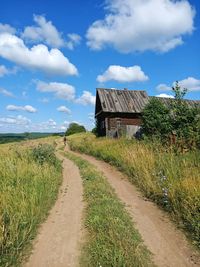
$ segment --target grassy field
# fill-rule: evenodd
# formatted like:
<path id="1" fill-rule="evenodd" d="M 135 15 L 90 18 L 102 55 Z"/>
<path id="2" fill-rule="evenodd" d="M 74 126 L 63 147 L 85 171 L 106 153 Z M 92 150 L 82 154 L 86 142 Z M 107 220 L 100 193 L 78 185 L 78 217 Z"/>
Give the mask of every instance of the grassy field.
<path id="1" fill-rule="evenodd" d="M 85 226 L 87 230 L 87 240 L 83 247 L 80 262 L 80 266 L 84 267 L 103 266 L 126 267 L 130 266 L 141 267 L 154 266 L 151 260 L 150 254 L 145 247 L 137 230 L 135 230 L 133 223 L 124 206 L 118 199 L 114 191 L 104 177 L 90 164 L 86 161 L 70 153 L 64 153 L 68 158 L 74 161 L 79 168 L 83 180 L 84 192 L 84 198 L 86 207 L 85 214 Z"/>
<path id="2" fill-rule="evenodd" d="M 116 166 L 122 171 L 127 174 L 131 182 L 135 184 L 144 194 L 146 196 L 154 201 L 166 210 L 170 212 L 172 216 L 181 227 L 184 228 L 194 244 L 200 248 L 200 151 L 193 151 L 182 154 L 178 154 L 171 151 L 167 151 L 159 143 L 147 143 L 134 140 L 126 140 L 122 139 L 118 140 L 102 138 L 97 138 L 88 132 L 87 134 L 79 134 L 68 137 L 68 142 L 72 150 L 77 150 L 84 153 L 89 154 L 108 162 Z"/>
<path id="3" fill-rule="evenodd" d="M 30 247 L 31 240 L 35 237 L 39 224 L 45 219 L 49 210 L 56 198 L 61 180 L 61 164 L 55 157 L 53 153 L 53 148 L 54 138 L 44 138 L 40 140 L 2 145 L 0 145 L 0 266 L 19 266 L 24 255 Z M 44 145 L 37 145 L 42 142 Z"/>

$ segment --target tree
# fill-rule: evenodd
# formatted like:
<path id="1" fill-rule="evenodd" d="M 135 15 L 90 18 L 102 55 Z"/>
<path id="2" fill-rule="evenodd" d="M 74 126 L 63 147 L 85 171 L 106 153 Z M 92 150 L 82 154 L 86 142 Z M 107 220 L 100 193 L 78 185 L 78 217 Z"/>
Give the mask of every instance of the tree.
<path id="1" fill-rule="evenodd" d="M 163 104 L 158 98 L 152 98 L 146 106 L 144 110 L 142 115 L 143 123 L 142 127 L 144 135 L 151 137 L 158 137 L 162 140 L 167 140 L 173 134 L 180 143 L 185 146 L 190 147 L 195 145 L 200 146 L 200 106 L 192 106 L 187 103 L 184 99 L 187 92 L 186 88 L 183 89 L 180 87 L 178 81 L 172 88 L 174 95 L 174 99 L 168 99 L 168 105 Z"/>
<path id="2" fill-rule="evenodd" d="M 151 98 L 151 99 L 145 108 L 144 108 L 142 116 L 143 123 L 142 128 L 142 132 L 147 136 L 163 138 L 163 137 L 167 137 L 171 131 L 170 116 L 170 110 L 157 98 Z"/>
<path id="3" fill-rule="evenodd" d="M 84 132 L 86 132 L 86 130 L 84 126 L 80 125 L 77 123 L 71 123 L 68 128 L 65 134 L 67 136 L 77 133 Z"/>

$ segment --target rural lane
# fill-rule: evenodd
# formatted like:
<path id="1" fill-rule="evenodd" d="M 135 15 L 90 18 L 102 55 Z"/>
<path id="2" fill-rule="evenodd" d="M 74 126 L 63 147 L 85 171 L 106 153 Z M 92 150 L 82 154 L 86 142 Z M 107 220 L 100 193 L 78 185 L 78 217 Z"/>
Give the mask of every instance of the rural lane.
<path id="1" fill-rule="evenodd" d="M 32 255 L 24 265 L 24 267 L 74 267 L 78 265 L 81 243 L 83 240 L 83 228 L 82 224 L 83 208 L 83 193 L 82 180 L 80 176 L 78 167 L 71 161 L 57 154 L 57 155 L 63 162 L 63 181 L 59 193 L 58 198 L 47 219 L 39 230 L 38 236 L 34 242 Z"/>
<path id="2" fill-rule="evenodd" d="M 136 188 L 136 187 L 129 182 L 127 177 L 110 165 L 91 156 L 90 156 L 76 152 L 71 152 L 86 160 L 98 168 L 97 170 L 101 171 L 108 180 L 112 187 L 114 188 L 117 195 L 125 205 L 143 239 L 146 246 L 153 254 L 153 259 L 156 265 L 160 267 L 195 267 L 200 266 L 200 261 L 199 256 L 190 246 L 182 232 L 175 227 L 175 226 L 170 220 L 166 213 L 160 209 L 153 203 L 144 198 L 140 192 Z"/>

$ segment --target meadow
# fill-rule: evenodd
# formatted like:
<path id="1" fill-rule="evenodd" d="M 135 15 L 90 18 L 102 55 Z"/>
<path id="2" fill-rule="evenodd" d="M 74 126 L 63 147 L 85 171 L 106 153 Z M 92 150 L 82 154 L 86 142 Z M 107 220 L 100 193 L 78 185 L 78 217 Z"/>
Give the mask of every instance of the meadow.
<path id="1" fill-rule="evenodd" d="M 54 153 L 55 139 L 51 137 L 52 138 L 46 138 L 24 142 L 0 145 L 0 266 L 20 266 L 22 260 L 31 248 L 31 242 L 36 235 L 40 223 L 43 222 L 47 215 L 50 208 L 56 200 L 58 189 L 62 179 L 61 170 L 61 164 L 56 158 Z"/>
<path id="2" fill-rule="evenodd" d="M 181 227 L 196 246 L 200 248 L 200 160 L 200 150 L 189 151 L 184 153 L 175 152 L 173 149 L 169 149 L 156 142 L 152 142 L 121 139 L 96 138 L 92 133 L 85 133 L 83 134 L 78 134 L 68 137 L 68 142 L 72 150 L 76 150 L 88 154 L 92 155 L 109 163 L 115 166 L 127 175 L 131 183 L 135 184 L 145 196 L 155 202 L 172 215 L 172 219 L 176 221 L 177 225 Z"/>

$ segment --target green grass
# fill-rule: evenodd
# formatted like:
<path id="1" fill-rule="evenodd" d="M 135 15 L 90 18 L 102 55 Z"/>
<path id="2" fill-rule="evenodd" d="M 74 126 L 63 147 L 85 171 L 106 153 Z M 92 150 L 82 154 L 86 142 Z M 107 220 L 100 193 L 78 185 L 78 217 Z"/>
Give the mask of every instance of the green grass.
<path id="1" fill-rule="evenodd" d="M 79 134 L 68 137 L 68 142 L 72 150 L 76 150 L 88 154 L 92 155 L 105 161 L 115 166 L 128 175 L 130 181 L 138 187 L 146 196 L 154 201 L 171 214 L 181 228 L 185 229 L 192 242 L 200 248 L 200 150 L 191 151 L 184 154 L 176 153 L 172 151 L 168 151 L 158 143 L 150 143 L 134 140 L 98 138 L 88 132 L 87 134 Z"/>
<path id="2" fill-rule="evenodd" d="M 30 246 L 31 242 L 36 235 L 39 224 L 45 219 L 51 206 L 53 205 L 57 196 L 59 186 L 61 182 L 61 163 L 55 160 L 54 164 L 50 163 L 49 159 L 45 159 L 42 163 L 33 156 L 33 148 L 42 140 L 38 141 L 25 142 L 18 144 L 1 145 L 0 148 L 0 266 L 20 266 L 23 258 Z M 44 139 L 41 141 L 44 143 L 48 142 L 52 146 L 54 138 Z"/>
<path id="3" fill-rule="evenodd" d="M 101 266 L 106 267 L 128 267 L 132 266 L 137 267 L 141 267 L 154 266 L 152 262 L 150 253 L 144 245 L 138 232 L 134 227 L 134 225 L 129 215 L 126 211 L 124 206 L 117 197 L 114 191 L 104 177 L 96 170 L 94 166 L 90 164 L 86 161 L 70 153 L 66 153 L 64 154 L 78 166 L 83 180 L 84 192 L 84 200 L 86 204 L 85 211 L 85 226 L 87 230 L 87 240 L 83 247 L 81 258 L 80 266 L 87 267 Z"/>

